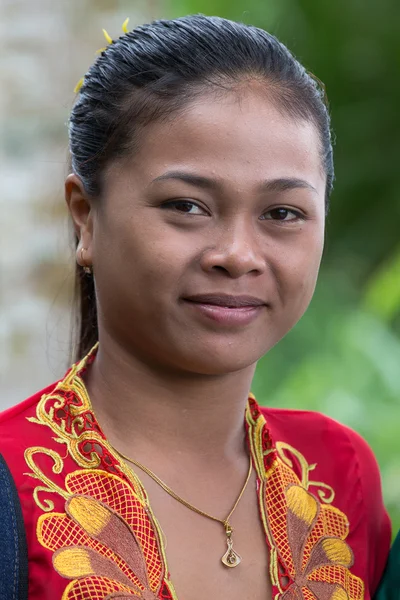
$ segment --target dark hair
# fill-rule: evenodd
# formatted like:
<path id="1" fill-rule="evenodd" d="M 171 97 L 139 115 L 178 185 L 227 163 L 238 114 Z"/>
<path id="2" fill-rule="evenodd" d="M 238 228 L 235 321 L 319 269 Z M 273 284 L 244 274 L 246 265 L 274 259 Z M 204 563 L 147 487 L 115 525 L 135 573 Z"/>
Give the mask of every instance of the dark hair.
<path id="1" fill-rule="evenodd" d="M 170 116 L 207 89 L 222 90 L 231 89 L 245 78 L 256 78 L 267 83 L 271 99 L 281 111 L 295 119 L 312 121 L 319 130 L 322 162 L 327 176 L 326 201 L 327 209 L 334 178 L 333 157 L 329 115 L 323 85 L 298 62 L 282 43 L 262 29 L 216 17 L 195 15 L 171 20 L 162 20 L 140 26 L 112 42 L 89 69 L 85 76 L 80 92 L 71 114 L 69 126 L 72 171 L 80 177 L 87 193 L 95 198 L 101 196 L 102 179 L 106 166 L 135 150 L 139 130 L 149 122 Z M 76 359 L 83 357 L 98 339 L 94 281 L 77 264 L 76 289 L 79 303 L 78 312 L 79 339 L 76 348 Z"/>

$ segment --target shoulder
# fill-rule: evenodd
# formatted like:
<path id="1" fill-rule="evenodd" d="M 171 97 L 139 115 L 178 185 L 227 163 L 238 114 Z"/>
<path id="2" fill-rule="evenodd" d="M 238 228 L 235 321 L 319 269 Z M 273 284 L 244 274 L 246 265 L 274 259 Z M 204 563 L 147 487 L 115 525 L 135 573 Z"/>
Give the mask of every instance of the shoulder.
<path id="1" fill-rule="evenodd" d="M 61 512 L 63 497 L 50 492 L 63 487 L 66 472 L 58 468 L 50 452 L 55 449 L 60 457 L 60 465 L 67 463 L 60 455 L 60 446 L 57 442 L 51 428 L 47 427 L 37 419 L 41 399 L 55 391 L 58 383 L 54 383 L 18 404 L 0 413 L 0 463 L 9 477 L 10 484 L 15 493 L 15 507 L 21 509 L 21 529 L 24 529 L 28 548 L 29 590 L 28 597 L 43 598 L 43 581 L 47 582 L 48 589 L 54 591 L 51 597 L 61 598 L 63 583 L 57 572 L 52 568 L 51 555 L 41 544 L 37 531 L 38 520 L 46 508 L 53 506 L 55 510 Z M 48 492 L 49 497 L 37 493 L 41 491 Z M 0 488 L 0 514 L 1 512 L 1 493 L 4 488 Z M 52 489 L 46 486 L 54 484 Z M 0 581 L 0 599 L 2 586 Z M 7 500 L 10 506 L 9 496 Z M 0 525 L 0 535 L 2 530 Z"/>
<path id="2" fill-rule="evenodd" d="M 349 540 L 355 556 L 359 558 L 355 564 L 356 572 L 365 580 L 370 591 L 374 591 L 381 576 L 390 545 L 391 529 L 390 521 L 383 502 L 380 471 L 377 461 L 371 448 L 361 435 L 352 429 L 321 413 L 309 411 L 263 408 L 262 410 L 279 454 L 283 460 L 290 460 L 302 482 L 306 482 L 307 488 L 324 502 L 330 503 L 345 514 L 350 523 Z M 362 562 L 368 573 L 362 573 Z"/>
<path id="3" fill-rule="evenodd" d="M 349 427 L 340 423 L 334 419 L 321 413 L 312 411 L 270 408 L 262 408 L 263 413 L 269 425 L 273 438 L 277 440 L 281 438 L 285 441 L 294 440 L 304 448 L 314 452 L 319 450 L 332 452 L 338 464 L 342 460 L 348 460 L 350 456 L 357 459 L 359 466 L 367 477 L 371 470 L 379 476 L 379 471 L 374 454 L 369 445 L 361 435 Z"/>
<path id="4" fill-rule="evenodd" d="M 7 428 L 12 423 L 21 419 L 23 419 L 33 411 L 43 395 L 51 393 L 56 387 L 58 382 L 56 382 L 51 384 L 42 390 L 37 392 L 31 396 L 17 404 L 0 412 L 0 428 Z"/>
<path id="5" fill-rule="evenodd" d="M 341 487 L 341 482 L 351 479 L 358 487 L 356 499 L 373 503 L 381 489 L 381 479 L 378 464 L 373 452 L 369 445 L 361 435 L 352 429 L 327 416 L 317 412 L 309 411 L 265 408 L 262 410 L 270 429 L 272 437 L 278 445 L 282 443 L 292 446 L 306 458 L 308 462 L 316 463 L 318 470 Z"/>
<path id="6" fill-rule="evenodd" d="M 8 464 L 13 458 L 22 448 L 27 446 L 31 441 L 32 431 L 30 419 L 35 417 L 38 404 L 43 395 L 51 393 L 55 388 L 57 384 L 53 383 L 44 389 L 38 392 L 16 405 L 0 413 L 0 453 Z"/>

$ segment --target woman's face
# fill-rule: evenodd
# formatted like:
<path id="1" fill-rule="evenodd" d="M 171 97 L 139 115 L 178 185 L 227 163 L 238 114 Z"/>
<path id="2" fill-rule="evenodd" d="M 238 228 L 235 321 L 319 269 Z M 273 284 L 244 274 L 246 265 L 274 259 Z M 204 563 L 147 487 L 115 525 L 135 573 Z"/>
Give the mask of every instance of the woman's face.
<path id="1" fill-rule="evenodd" d="M 312 298 L 323 249 L 325 212 L 324 203 L 326 179 L 321 163 L 318 132 L 312 123 L 294 120 L 280 113 L 264 95 L 250 89 L 245 95 L 227 95 L 223 101 L 207 94 L 167 122 L 156 122 L 145 127 L 137 154 L 107 170 L 101 203 L 93 206 L 88 221 L 81 231 L 83 245 L 89 249 L 85 256 L 93 265 L 97 292 L 100 335 L 105 332 L 139 359 L 153 365 L 204 374 L 221 374 L 235 371 L 252 365 L 286 334 L 302 316 Z"/>

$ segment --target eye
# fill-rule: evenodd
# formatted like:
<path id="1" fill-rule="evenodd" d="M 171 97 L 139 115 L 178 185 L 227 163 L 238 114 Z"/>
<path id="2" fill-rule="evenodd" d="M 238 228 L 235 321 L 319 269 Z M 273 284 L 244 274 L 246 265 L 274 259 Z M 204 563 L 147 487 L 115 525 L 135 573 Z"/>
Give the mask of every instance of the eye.
<path id="1" fill-rule="evenodd" d="M 184 214 L 197 215 L 207 215 L 207 211 L 203 208 L 197 204 L 189 200 L 181 199 L 183 200 L 174 200 L 163 204 L 160 208 L 167 209 L 172 210 L 172 211 Z"/>
<path id="2" fill-rule="evenodd" d="M 300 220 L 305 218 L 303 214 L 295 210 L 284 207 L 276 207 L 267 212 L 263 214 L 260 218 L 264 220 L 273 220 L 283 222 L 292 222 Z"/>

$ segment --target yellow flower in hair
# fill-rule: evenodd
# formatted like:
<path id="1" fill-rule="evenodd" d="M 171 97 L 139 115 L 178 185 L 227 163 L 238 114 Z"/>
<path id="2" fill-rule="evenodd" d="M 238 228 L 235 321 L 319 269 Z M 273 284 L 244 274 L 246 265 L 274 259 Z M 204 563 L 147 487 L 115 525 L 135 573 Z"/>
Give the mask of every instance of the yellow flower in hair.
<path id="1" fill-rule="evenodd" d="M 84 81 L 84 77 L 82 77 L 78 82 L 75 87 L 74 90 L 75 95 L 79 92 L 83 85 Z M 103 28 L 102 30 L 108 45 L 111 45 L 113 42 L 113 40 L 106 30 Z M 122 26 L 122 30 L 124 34 L 128 33 L 128 29 L 129 17 L 123 22 Z M 104 52 L 107 48 L 108 47 L 103 47 L 96 51 L 96 54 L 100 54 Z"/>
<path id="2" fill-rule="evenodd" d="M 111 37 L 105 29 L 102 29 L 104 36 L 109 46 L 113 41 Z M 96 51 L 96 54 L 100 54 L 105 51 L 107 47 L 102 47 Z"/>
<path id="3" fill-rule="evenodd" d="M 111 44 L 113 41 L 111 37 L 105 29 L 103 28 L 102 30 L 105 38 L 108 44 Z"/>
<path id="4" fill-rule="evenodd" d="M 75 87 L 74 89 L 74 93 L 77 94 L 83 86 L 84 78 L 83 76 L 78 82 Z"/>
<path id="5" fill-rule="evenodd" d="M 124 34 L 128 33 L 128 25 L 130 18 L 129 20 L 129 16 L 124 22 L 122 26 L 122 30 Z"/>

